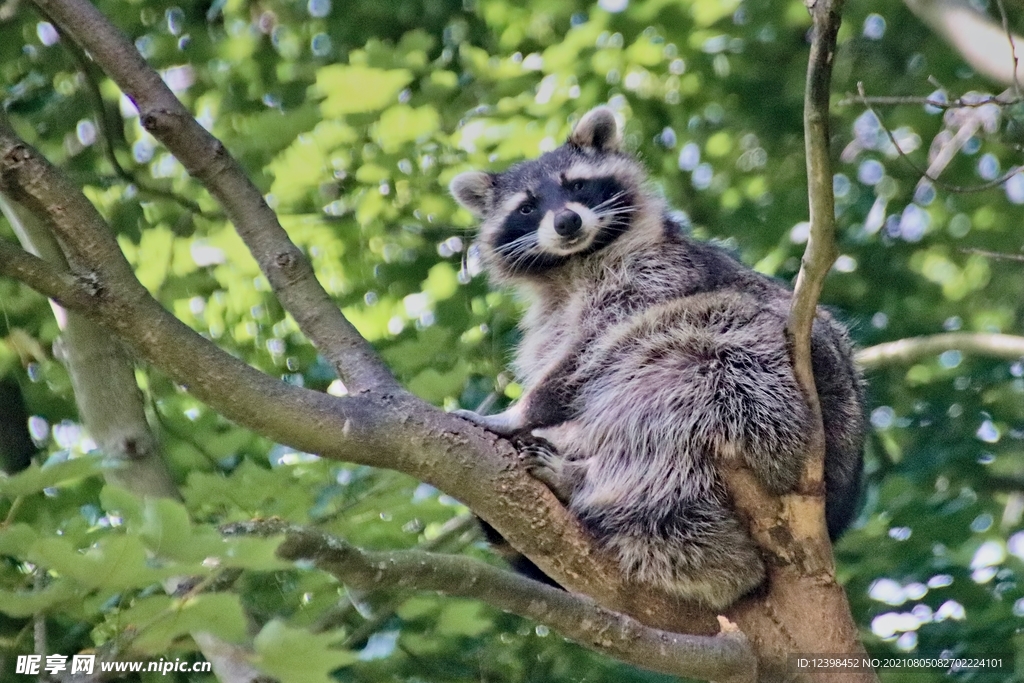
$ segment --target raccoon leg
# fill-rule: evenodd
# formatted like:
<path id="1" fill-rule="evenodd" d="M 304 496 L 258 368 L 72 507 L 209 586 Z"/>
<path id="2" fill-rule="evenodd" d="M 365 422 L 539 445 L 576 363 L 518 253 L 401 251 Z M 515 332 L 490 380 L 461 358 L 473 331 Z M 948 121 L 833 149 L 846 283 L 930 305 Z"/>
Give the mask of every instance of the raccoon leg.
<path id="1" fill-rule="evenodd" d="M 491 547 L 508 562 L 511 568 L 517 573 L 555 588 L 562 588 L 559 584 L 552 579 L 524 555 L 515 550 L 495 528 L 480 518 L 477 518 L 486 540 Z"/>
<path id="2" fill-rule="evenodd" d="M 521 406 L 520 402 L 505 411 L 492 415 L 482 415 L 468 409 L 458 409 L 453 413 L 487 430 L 503 436 L 509 436 L 528 428 Z"/>
<path id="3" fill-rule="evenodd" d="M 559 452 L 551 442 L 537 435 L 547 430 L 535 430 L 534 435 L 537 439 L 524 443 L 520 451 L 530 474 L 547 486 L 564 505 L 568 506 L 572 494 L 579 488 L 585 476 L 587 460 L 571 460 Z"/>
<path id="4" fill-rule="evenodd" d="M 576 361 L 566 361 L 559 364 L 539 383 L 526 391 L 519 401 L 505 411 L 492 415 L 481 415 L 469 410 L 461 409 L 454 411 L 455 414 L 499 435 L 508 436 L 535 428 L 556 425 L 572 418 L 572 404 L 579 389 L 573 375 Z"/>

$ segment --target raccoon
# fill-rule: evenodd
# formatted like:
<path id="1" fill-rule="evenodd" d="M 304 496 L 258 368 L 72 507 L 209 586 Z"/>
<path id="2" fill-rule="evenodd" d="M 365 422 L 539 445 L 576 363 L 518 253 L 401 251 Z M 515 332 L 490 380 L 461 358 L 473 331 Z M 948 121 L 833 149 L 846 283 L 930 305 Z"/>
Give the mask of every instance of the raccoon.
<path id="1" fill-rule="evenodd" d="M 764 581 L 763 556 L 733 511 L 720 471 L 726 459 L 741 458 L 767 489 L 779 495 L 793 490 L 801 475 L 812 429 L 811 412 L 793 375 L 785 333 L 791 294 L 783 285 L 746 267 L 721 248 L 689 238 L 669 216 L 665 203 L 649 186 L 642 164 L 624 150 L 614 112 L 601 106 L 581 117 L 564 146 L 498 173 L 465 172 L 451 181 L 452 196 L 481 220 L 478 242 L 485 267 L 494 282 L 516 286 L 529 302 L 513 367 L 525 390 L 519 401 L 503 413 L 485 416 L 462 410 L 459 414 L 502 436 L 533 435 L 541 439 L 527 450 L 531 473 L 544 482 L 605 548 L 615 553 L 625 575 L 636 584 L 657 586 L 715 609 L 725 608 Z M 834 538 L 850 524 L 859 495 L 864 429 L 862 381 L 852 361 L 849 335 L 825 310 L 819 309 L 813 328 L 812 361 L 824 419 L 826 512 L 829 534 Z"/>

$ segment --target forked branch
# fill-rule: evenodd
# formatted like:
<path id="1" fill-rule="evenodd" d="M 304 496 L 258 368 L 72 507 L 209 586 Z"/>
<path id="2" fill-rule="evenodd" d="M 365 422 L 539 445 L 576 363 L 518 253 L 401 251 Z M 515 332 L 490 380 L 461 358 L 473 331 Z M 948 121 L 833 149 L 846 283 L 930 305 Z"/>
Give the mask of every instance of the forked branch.
<path id="1" fill-rule="evenodd" d="M 615 561 L 596 547 L 579 524 L 541 484 L 516 465 L 512 445 L 455 416 L 445 414 L 403 391 L 386 394 L 375 392 L 340 398 L 294 386 L 263 374 L 215 346 L 166 311 L 137 281 L 101 216 L 69 180 L 8 128 L 0 125 L 0 185 L 36 214 L 44 216 L 80 273 L 81 294 L 70 279 L 25 275 L 44 295 L 64 298 L 126 342 L 140 359 L 148 361 L 227 418 L 280 443 L 330 458 L 398 470 L 457 495 L 563 586 L 589 594 L 608 608 L 627 613 L 652 626 L 679 632 L 715 633 L 714 616 L 656 591 L 639 592 L 625 581 Z"/>
<path id="2" fill-rule="evenodd" d="M 148 65 L 130 40 L 107 20 L 89 0 L 35 0 L 36 4 L 67 34 L 99 64 L 137 107 L 143 127 L 164 144 L 196 179 L 218 200 L 265 275 L 283 307 L 293 316 L 302 331 L 335 368 L 352 393 L 375 389 L 388 392 L 400 389 L 394 377 L 369 345 L 347 320 L 317 280 L 309 260 L 290 239 L 258 189 L 223 144 L 199 124 L 163 81 L 158 73 Z"/>

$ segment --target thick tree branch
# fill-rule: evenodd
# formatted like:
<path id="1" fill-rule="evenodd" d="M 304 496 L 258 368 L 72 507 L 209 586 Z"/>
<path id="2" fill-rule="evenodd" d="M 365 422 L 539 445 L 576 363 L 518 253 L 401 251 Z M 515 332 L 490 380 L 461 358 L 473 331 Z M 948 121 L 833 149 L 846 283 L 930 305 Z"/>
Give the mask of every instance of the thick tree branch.
<path id="1" fill-rule="evenodd" d="M 818 0 L 807 3 L 814 21 L 805 92 L 804 121 L 811 231 L 795 286 L 787 328 L 794 373 L 817 423 L 811 436 L 806 468 L 796 493 L 776 498 L 764 491 L 748 469 L 735 463 L 726 473 L 726 480 L 738 511 L 747 519 L 751 533 L 768 555 L 768 593 L 740 603 L 727 613 L 753 641 L 759 656 L 759 681 L 798 680 L 868 683 L 877 680 L 872 673 L 820 672 L 800 677 L 787 670 L 787 654 L 863 652 L 843 589 L 835 581 L 833 560 L 824 521 L 824 487 L 823 483 L 824 437 L 820 407 L 812 371 L 810 349 L 813 323 L 818 316 L 817 303 L 824 280 L 836 257 L 833 184 L 829 131 L 830 80 L 840 19 L 841 0 Z"/>
<path id="2" fill-rule="evenodd" d="M 373 552 L 355 548 L 341 539 L 306 528 L 263 522 L 232 524 L 225 529 L 226 533 L 286 534 L 277 554 L 291 561 L 308 560 L 348 584 L 365 589 L 390 587 L 437 591 L 447 595 L 480 599 L 502 609 L 550 626 L 575 642 L 643 668 L 675 675 L 737 683 L 753 680 L 756 663 L 744 637 L 736 632 L 716 636 L 687 636 L 649 628 L 629 616 L 609 611 L 589 598 L 563 591 L 467 557 L 412 550 Z"/>
<path id="3" fill-rule="evenodd" d="M 80 419 L 112 467 L 105 469 L 104 478 L 142 496 L 181 498 L 146 419 L 143 397 L 136 382 L 134 363 L 116 338 L 98 324 L 79 312 L 67 311 L 57 316 L 62 330 L 59 347 L 71 378 Z M 0 197 L 0 208 L 24 246 L 55 266 L 68 267 L 63 252 L 51 232 L 26 210 Z M 260 676 L 239 649 L 224 643 L 210 633 L 196 632 L 193 636 L 207 660 L 212 663 L 223 683 L 252 683 Z"/>
<path id="4" fill-rule="evenodd" d="M 92 297 L 83 282 L 67 271 L 55 267 L 6 240 L 0 239 L 0 275 L 18 280 L 53 299 L 63 306 L 76 309 L 85 308 L 90 304 Z"/>
<path id="5" fill-rule="evenodd" d="M 378 405 L 369 398 L 339 399 L 289 385 L 270 377 L 226 353 L 172 316 L 140 285 L 107 225 L 93 206 L 69 180 L 5 126 L 0 123 L 0 188 L 35 214 L 46 218 L 70 263 L 80 271 L 75 278 L 77 285 L 65 277 L 55 278 L 53 266 L 15 254 L 17 267 L 0 266 L 13 275 L 25 270 L 23 280 L 51 298 L 63 300 L 70 309 L 79 310 L 105 325 L 132 347 L 138 357 L 153 363 L 227 417 L 281 442 L 311 452 L 327 452 L 356 461 L 375 460 L 364 439 L 381 425 Z M 324 431 L 323 424 L 335 423 L 346 428 L 347 439 L 335 429 Z"/>
<path id="6" fill-rule="evenodd" d="M 970 354 L 1014 361 L 1024 358 L 1024 337 L 1004 334 L 986 333 L 945 333 L 899 340 L 876 345 L 857 352 L 856 361 L 864 369 L 873 369 L 893 364 L 912 363 L 923 358 L 940 354 L 947 351 L 959 351 Z"/>
<path id="7" fill-rule="evenodd" d="M 263 197 L 242 168 L 221 143 L 200 125 L 138 52 L 134 45 L 87 0 L 36 0 L 36 4 L 84 49 L 119 86 L 137 107 L 142 125 L 168 148 L 194 177 L 201 182 L 220 203 L 263 271 L 284 308 L 291 313 L 302 331 L 336 369 L 352 393 L 374 389 L 392 391 L 400 389 L 397 382 L 370 346 L 347 320 L 317 280 L 308 259 L 289 238 Z"/>
<path id="8" fill-rule="evenodd" d="M 591 596 L 606 606 L 632 615 L 648 625 L 679 632 L 709 634 L 719 630 L 712 614 L 653 590 L 638 591 L 623 578 L 614 559 L 597 548 L 574 517 L 560 505 L 548 489 L 525 473 L 509 443 L 461 419 L 435 409 L 403 391 L 380 393 L 371 391 L 341 399 L 290 385 L 263 374 L 220 349 L 173 317 L 138 283 L 101 217 L 83 195 L 56 169 L 6 127 L 0 126 L 0 187 L 12 192 L 38 215 L 46 216 L 63 246 L 88 273 L 94 292 L 82 311 L 126 342 L 138 358 L 148 361 L 227 418 L 283 444 L 326 457 L 405 472 L 457 496 L 563 586 Z M 41 289 L 48 296 L 60 293 Z"/>
<path id="9" fill-rule="evenodd" d="M 116 466 L 106 471 L 107 478 L 141 495 L 178 497 L 178 491 L 162 458 L 145 416 L 143 399 L 135 379 L 134 364 L 119 342 L 96 323 L 75 311 L 62 312 L 55 310 L 62 330 L 59 347 L 73 384 L 75 397 L 81 419 L 109 463 Z M 56 268 L 67 267 L 64 255 L 50 231 L 33 215 L 0 195 L 0 208 L 24 246 Z"/>

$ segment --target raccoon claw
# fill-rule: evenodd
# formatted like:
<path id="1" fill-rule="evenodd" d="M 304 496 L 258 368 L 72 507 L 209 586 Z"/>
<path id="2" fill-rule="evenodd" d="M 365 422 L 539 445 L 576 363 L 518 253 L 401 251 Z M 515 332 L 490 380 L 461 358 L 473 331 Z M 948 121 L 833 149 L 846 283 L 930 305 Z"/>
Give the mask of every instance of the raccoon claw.
<path id="1" fill-rule="evenodd" d="M 481 415 L 470 410 L 464 409 L 453 410 L 453 414 L 457 415 L 487 430 L 502 436 L 509 436 L 521 430 L 521 426 L 508 411 L 492 415 Z"/>
<path id="2" fill-rule="evenodd" d="M 530 475 L 547 485 L 552 491 L 558 493 L 561 487 L 564 459 L 551 445 L 546 443 L 533 442 L 524 445 L 520 450 L 520 454 Z"/>

